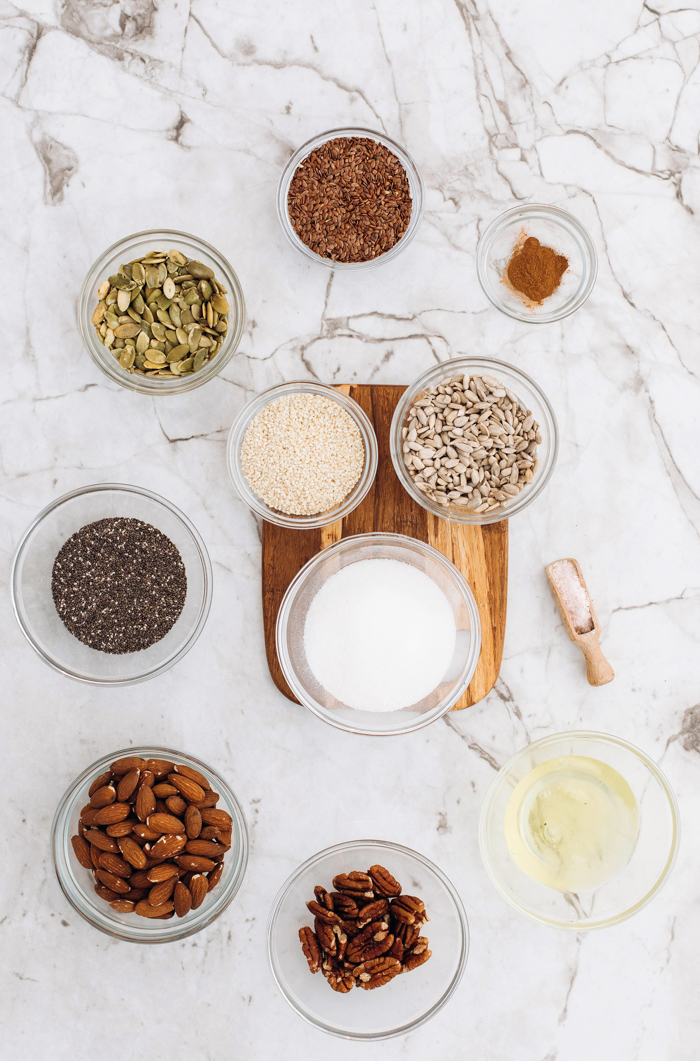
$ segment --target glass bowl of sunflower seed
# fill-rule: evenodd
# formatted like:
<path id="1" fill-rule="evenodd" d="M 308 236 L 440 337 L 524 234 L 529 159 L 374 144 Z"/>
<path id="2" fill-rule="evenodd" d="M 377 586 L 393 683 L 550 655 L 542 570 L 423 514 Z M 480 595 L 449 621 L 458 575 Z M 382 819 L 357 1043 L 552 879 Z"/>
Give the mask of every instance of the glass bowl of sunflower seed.
<path id="1" fill-rule="evenodd" d="M 79 299 L 79 327 L 90 356 L 108 377 L 126 388 L 148 394 L 186 392 L 206 382 L 221 371 L 239 345 L 245 318 L 244 298 L 238 277 L 226 259 L 212 246 L 192 235 L 172 230 L 155 230 L 136 233 L 113 245 L 93 264 L 84 282 Z"/>

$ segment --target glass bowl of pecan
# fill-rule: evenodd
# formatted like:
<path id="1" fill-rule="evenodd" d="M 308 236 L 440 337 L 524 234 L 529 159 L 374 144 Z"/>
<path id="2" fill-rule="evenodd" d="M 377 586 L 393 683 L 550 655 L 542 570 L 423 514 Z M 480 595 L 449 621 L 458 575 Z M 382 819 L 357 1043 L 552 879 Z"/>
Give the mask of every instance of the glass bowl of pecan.
<path id="1" fill-rule="evenodd" d="M 191 756 L 166 748 L 150 746 L 124 749 L 101 758 L 81 773 L 70 785 L 59 803 L 52 825 L 51 845 L 58 882 L 69 903 L 87 922 L 112 937 L 138 943 L 165 943 L 185 938 L 208 926 L 229 906 L 240 888 L 247 866 L 248 848 L 247 828 L 240 804 L 223 778 L 212 767 Z"/>
<path id="2" fill-rule="evenodd" d="M 286 1000 L 301 1017 L 318 1029 L 350 1040 L 375 1041 L 407 1034 L 434 1016 L 453 995 L 463 974 L 469 950 L 469 929 L 462 902 L 450 880 L 429 859 L 410 849 L 384 840 L 360 840 L 338 844 L 314 855 L 294 871 L 281 888 L 273 904 L 268 922 L 268 953 L 274 979 Z"/>

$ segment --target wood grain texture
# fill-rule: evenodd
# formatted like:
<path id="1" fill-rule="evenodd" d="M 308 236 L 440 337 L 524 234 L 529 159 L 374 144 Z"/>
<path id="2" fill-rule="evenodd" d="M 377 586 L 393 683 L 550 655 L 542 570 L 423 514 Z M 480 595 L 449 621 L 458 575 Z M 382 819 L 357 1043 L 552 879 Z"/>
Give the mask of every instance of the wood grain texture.
<path id="1" fill-rule="evenodd" d="M 415 502 L 403 488 L 393 469 L 389 444 L 391 418 L 404 386 L 343 385 L 342 389 L 361 405 L 374 425 L 379 449 L 378 471 L 374 484 L 363 502 L 342 521 L 317 530 L 296 531 L 263 522 L 262 593 L 264 629 L 267 660 L 273 681 L 285 696 L 297 702 L 282 674 L 275 649 L 275 630 L 277 614 L 287 587 L 298 572 L 316 553 L 343 537 L 374 531 L 401 533 L 429 543 L 454 562 L 470 584 L 479 608 L 482 628 L 482 644 L 480 658 L 470 685 L 452 710 L 459 710 L 477 703 L 490 691 L 498 676 L 502 655 L 507 609 L 508 521 L 482 526 L 458 525 L 433 516 Z"/>

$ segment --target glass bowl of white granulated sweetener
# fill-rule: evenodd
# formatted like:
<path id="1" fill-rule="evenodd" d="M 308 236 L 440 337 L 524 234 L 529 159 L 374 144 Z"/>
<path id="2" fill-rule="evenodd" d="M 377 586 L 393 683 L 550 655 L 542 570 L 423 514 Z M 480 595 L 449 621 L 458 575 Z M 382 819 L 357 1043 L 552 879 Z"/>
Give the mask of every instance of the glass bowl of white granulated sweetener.
<path id="1" fill-rule="evenodd" d="M 271 523 L 294 529 L 319 528 L 343 519 L 360 504 L 372 486 L 377 470 L 378 452 L 376 436 L 371 423 L 359 404 L 341 389 L 311 382 L 290 382 L 264 391 L 245 405 L 232 425 L 227 446 L 227 465 L 236 491 L 250 509 Z"/>
<path id="2" fill-rule="evenodd" d="M 430 545 L 406 535 L 375 532 L 341 539 L 312 558 L 289 585 L 278 614 L 275 645 L 285 679 L 299 701 L 325 721 L 346 731 L 371 735 L 395 735 L 419 729 L 445 714 L 463 695 L 475 671 L 481 647 L 481 632 L 478 608 L 468 583 L 453 563 Z"/>

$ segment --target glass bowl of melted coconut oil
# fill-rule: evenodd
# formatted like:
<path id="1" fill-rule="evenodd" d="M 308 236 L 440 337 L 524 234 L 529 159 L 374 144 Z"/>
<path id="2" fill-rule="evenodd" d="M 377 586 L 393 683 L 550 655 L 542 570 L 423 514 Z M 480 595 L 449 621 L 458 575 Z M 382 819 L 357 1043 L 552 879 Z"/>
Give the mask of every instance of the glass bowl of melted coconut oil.
<path id="1" fill-rule="evenodd" d="M 575 732 L 543 738 L 520 751 L 500 771 L 487 794 L 481 814 L 480 843 L 483 860 L 492 880 L 508 901 L 533 918 L 556 927 L 579 930 L 608 926 L 630 917 L 650 901 L 667 878 L 675 861 L 679 838 L 679 821 L 675 796 L 661 771 L 643 752 L 619 738 L 598 733 Z"/>

